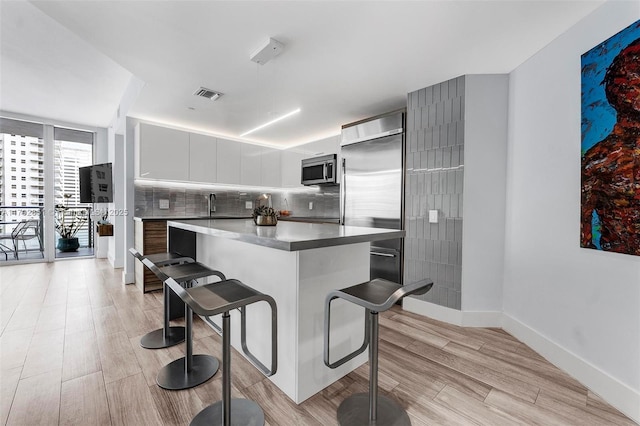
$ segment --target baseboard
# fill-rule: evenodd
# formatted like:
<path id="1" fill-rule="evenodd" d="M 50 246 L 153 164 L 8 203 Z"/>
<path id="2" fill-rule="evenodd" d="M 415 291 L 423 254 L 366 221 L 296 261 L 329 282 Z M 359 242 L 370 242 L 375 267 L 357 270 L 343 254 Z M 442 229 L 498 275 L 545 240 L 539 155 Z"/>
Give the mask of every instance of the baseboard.
<path id="1" fill-rule="evenodd" d="M 640 393 L 627 385 L 614 378 L 585 360 L 542 335 L 533 329 L 505 313 L 502 313 L 502 328 L 521 341 L 529 346 L 553 364 L 573 377 L 617 409 L 636 422 L 640 424 Z"/>
<path id="2" fill-rule="evenodd" d="M 456 309 L 448 308 L 415 298 L 409 297 L 403 300 L 403 309 L 410 312 L 426 316 L 433 319 L 446 322 L 460 326 L 475 327 L 502 327 L 502 313 L 495 311 L 460 311 Z"/>
<path id="3" fill-rule="evenodd" d="M 438 305 L 412 297 L 407 297 L 402 300 L 402 304 L 403 310 L 425 316 L 437 320 L 460 326 L 463 324 L 463 315 L 461 311 L 445 307 Z"/>
<path id="4" fill-rule="evenodd" d="M 123 271 L 122 275 L 122 279 L 124 284 L 135 284 L 135 272 L 127 272 Z"/>

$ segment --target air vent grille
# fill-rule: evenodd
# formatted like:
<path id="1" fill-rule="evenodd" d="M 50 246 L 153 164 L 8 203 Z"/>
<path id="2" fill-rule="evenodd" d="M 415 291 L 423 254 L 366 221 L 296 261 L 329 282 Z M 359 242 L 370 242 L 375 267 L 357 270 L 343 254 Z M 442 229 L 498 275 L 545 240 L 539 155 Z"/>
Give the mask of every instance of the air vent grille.
<path id="1" fill-rule="evenodd" d="M 203 97 L 213 101 L 217 100 L 217 99 L 223 95 L 222 93 L 209 89 L 202 87 L 198 88 L 193 94 L 197 96 Z"/>

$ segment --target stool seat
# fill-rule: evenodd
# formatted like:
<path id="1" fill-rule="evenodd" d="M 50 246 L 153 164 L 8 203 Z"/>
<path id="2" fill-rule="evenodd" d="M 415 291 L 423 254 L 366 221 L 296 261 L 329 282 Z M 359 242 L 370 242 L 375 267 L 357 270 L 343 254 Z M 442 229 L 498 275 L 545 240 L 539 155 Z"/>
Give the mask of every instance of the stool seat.
<path id="1" fill-rule="evenodd" d="M 156 265 L 160 267 L 172 264 L 183 263 L 191 263 L 195 261 L 192 258 L 183 256 L 175 253 L 168 252 L 164 253 L 160 253 L 148 255 L 144 256 Z"/>
<path id="2" fill-rule="evenodd" d="M 325 302 L 324 343 L 324 363 L 330 368 L 337 368 L 365 351 L 369 346 L 369 393 L 360 393 L 352 395 L 344 400 L 337 409 L 337 419 L 340 426 L 361 425 L 392 426 L 410 426 L 411 422 L 405 410 L 394 401 L 386 397 L 378 395 L 378 313 L 388 310 L 397 302 L 408 295 L 413 294 L 417 295 L 424 294 L 431 289 L 433 283 L 425 279 L 405 286 L 386 280 L 377 278 L 370 281 L 339 290 L 335 290 L 329 293 Z M 335 298 L 340 298 L 365 308 L 365 330 L 363 344 L 356 350 L 334 362 L 330 363 L 330 319 L 331 303 Z"/>
<path id="3" fill-rule="evenodd" d="M 170 326 L 171 309 L 170 306 L 170 294 L 165 289 L 163 284 L 164 316 L 163 327 L 152 331 L 141 337 L 140 344 L 144 349 L 158 349 L 170 347 L 183 342 L 185 339 L 185 327 L 177 326 Z M 129 251 L 133 256 L 144 264 L 145 259 L 149 262 L 158 267 L 170 265 L 190 263 L 195 261 L 191 258 L 182 256 L 178 254 L 169 252 L 146 255 L 142 255 L 139 251 L 134 248 L 130 248 Z"/>
<path id="4" fill-rule="evenodd" d="M 218 370 L 220 363 L 215 357 L 208 355 L 194 355 L 192 330 L 193 312 L 189 304 L 185 304 L 186 342 L 185 356 L 171 362 L 163 367 L 158 373 L 156 381 L 160 387 L 170 390 L 179 390 L 191 388 L 203 383 L 213 377 Z M 198 262 L 174 264 L 159 268 L 147 259 L 142 261 L 164 284 L 166 291 L 172 291 L 179 296 L 181 295 L 172 287 L 168 286 L 168 281 L 175 283 L 175 287 L 184 292 L 183 286 L 189 288 L 194 281 L 200 278 L 215 276 L 219 277 L 223 283 L 226 278 L 222 272 L 214 270 Z M 215 286 L 221 283 L 207 284 Z M 199 288 L 203 286 L 192 287 Z"/>
<path id="5" fill-rule="evenodd" d="M 191 421 L 190 426 L 232 425 L 255 426 L 264 426 L 264 414 L 258 403 L 245 399 L 231 399 L 231 377 L 230 317 L 229 312 L 239 308 L 241 315 L 241 348 L 250 361 L 267 376 L 275 374 L 277 367 L 277 308 L 273 298 L 250 287 L 235 279 L 230 279 L 215 283 L 189 288 L 183 288 L 174 280 L 170 278 L 164 283 L 176 293 L 193 312 L 206 317 L 222 314 L 223 365 L 222 380 L 222 399 L 199 412 Z M 271 346 L 271 368 L 267 369 L 249 350 L 246 341 L 246 306 L 261 301 L 267 302 L 270 306 L 272 319 Z"/>
<path id="6" fill-rule="evenodd" d="M 417 295 L 425 294 L 431 288 L 432 284 L 424 280 L 405 286 L 383 279 L 378 278 L 370 281 L 339 290 L 334 291 L 330 293 L 336 297 L 341 298 L 375 312 L 383 312 L 389 309 L 402 298 L 410 294 Z"/>
<path id="7" fill-rule="evenodd" d="M 160 268 L 160 272 L 168 277 L 172 278 L 179 283 L 187 282 L 210 276 L 217 276 L 223 280 L 226 278 L 223 274 L 218 271 L 211 269 L 204 265 L 198 262 L 192 262 L 190 263 L 186 263 L 175 265 L 169 265 Z"/>

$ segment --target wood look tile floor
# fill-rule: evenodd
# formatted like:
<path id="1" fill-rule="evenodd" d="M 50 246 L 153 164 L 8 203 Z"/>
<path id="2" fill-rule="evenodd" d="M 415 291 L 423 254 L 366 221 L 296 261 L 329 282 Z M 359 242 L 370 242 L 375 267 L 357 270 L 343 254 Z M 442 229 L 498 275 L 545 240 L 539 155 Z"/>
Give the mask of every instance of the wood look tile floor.
<path id="1" fill-rule="evenodd" d="M 43 264 L 0 266 L 0 423 L 13 425 L 185 425 L 203 408 L 221 398 L 221 373 L 197 388 L 177 392 L 163 390 L 154 383 L 159 368 L 182 355 L 182 346 L 159 350 L 145 350 L 139 346 L 140 336 L 159 327 L 162 321 L 162 296 L 160 292 L 143 294 L 134 286 L 121 284 L 121 270 L 113 270 L 105 260 L 82 259 Z M 631 425 L 635 424 L 586 388 L 510 335 L 499 329 L 458 327 L 394 309 L 381 314 L 379 377 L 380 391 L 406 407 L 413 425 Z M 263 407 L 268 425 L 335 425 L 337 407 L 344 398 L 355 392 L 366 392 L 368 382 L 368 365 L 363 366 L 301 404 L 295 404 L 235 351 L 232 355 L 232 395 L 254 400 Z M 221 356 L 220 337 L 197 317 L 194 322 L 194 352 Z"/>

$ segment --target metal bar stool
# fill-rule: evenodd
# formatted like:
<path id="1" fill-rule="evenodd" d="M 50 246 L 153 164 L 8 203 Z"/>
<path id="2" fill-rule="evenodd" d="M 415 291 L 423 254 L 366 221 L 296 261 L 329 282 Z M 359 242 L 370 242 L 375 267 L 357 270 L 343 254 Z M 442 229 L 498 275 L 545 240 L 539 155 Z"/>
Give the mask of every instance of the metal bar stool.
<path id="1" fill-rule="evenodd" d="M 160 387 L 170 390 L 179 390 L 191 388 L 203 383 L 215 375 L 219 367 L 219 360 L 210 355 L 193 355 L 193 337 L 192 333 L 193 323 L 193 311 L 189 305 L 185 303 L 185 322 L 186 328 L 185 335 L 185 356 L 165 365 L 158 373 L 156 381 Z M 142 262 L 166 285 L 169 278 L 189 288 L 198 279 L 212 276 L 216 276 L 223 280 L 209 285 L 218 285 L 226 279 L 223 273 L 209 268 L 198 262 L 185 263 L 176 265 L 171 265 L 159 268 L 147 258 Z M 172 286 L 170 289 L 175 292 Z"/>
<path id="2" fill-rule="evenodd" d="M 369 345 L 369 392 L 354 394 L 344 400 L 338 408 L 337 417 L 339 424 L 351 426 L 358 425 L 412 425 L 405 410 L 394 401 L 384 396 L 378 395 L 378 313 L 388 310 L 397 302 L 406 296 L 413 294 L 417 295 L 424 294 L 431 289 L 433 283 L 425 279 L 418 282 L 403 286 L 383 279 L 375 279 L 370 281 L 340 290 L 335 290 L 329 293 L 325 302 L 324 341 L 324 364 L 331 368 L 336 368 L 364 352 Z M 330 363 L 330 314 L 331 302 L 337 298 L 341 298 L 365 308 L 365 334 L 362 346 L 353 352 L 334 362 Z"/>
<path id="3" fill-rule="evenodd" d="M 145 334 L 140 340 L 140 344 L 143 348 L 150 349 L 157 349 L 170 347 L 183 342 L 185 339 L 185 327 L 179 326 L 170 326 L 170 293 L 163 283 L 163 305 L 164 310 L 163 327 Z M 145 258 L 158 267 L 176 264 L 189 263 L 195 262 L 192 258 L 187 257 L 183 257 L 174 253 L 162 253 L 147 255 L 142 255 L 139 251 L 134 248 L 130 248 L 129 252 L 142 263 Z"/>
<path id="4" fill-rule="evenodd" d="M 174 280 L 170 278 L 165 282 L 194 312 L 205 317 L 222 314 L 223 363 L 222 376 L 222 400 L 210 405 L 195 416 L 190 425 L 194 426 L 205 425 L 231 425 L 232 419 L 234 425 L 253 426 L 264 425 L 264 412 L 257 403 L 246 399 L 231 399 L 231 379 L 230 310 L 239 309 L 241 316 L 242 349 L 254 365 L 264 374 L 268 376 L 275 374 L 277 367 L 277 309 L 274 299 L 270 296 L 261 293 L 234 279 L 185 289 Z M 271 368 L 267 369 L 249 350 L 246 344 L 246 306 L 261 301 L 267 302 L 270 306 L 272 319 L 271 344 Z"/>

